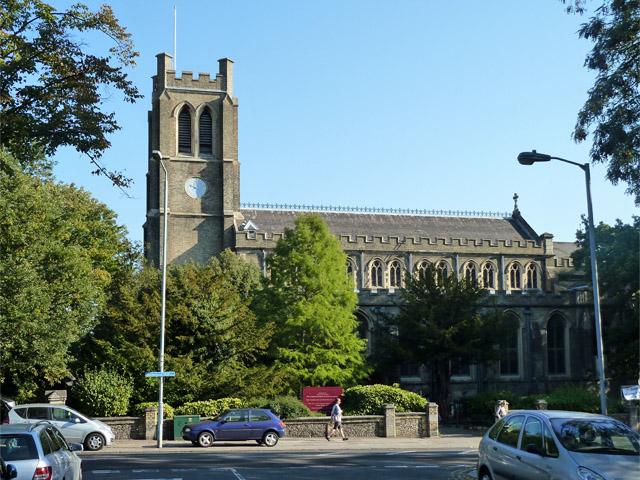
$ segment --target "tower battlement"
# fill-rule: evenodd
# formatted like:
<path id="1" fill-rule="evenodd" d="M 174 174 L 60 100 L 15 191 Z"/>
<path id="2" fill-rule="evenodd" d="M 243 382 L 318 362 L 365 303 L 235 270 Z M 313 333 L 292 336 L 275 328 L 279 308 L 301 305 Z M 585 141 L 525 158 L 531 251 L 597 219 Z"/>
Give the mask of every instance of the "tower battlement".
<path id="1" fill-rule="evenodd" d="M 154 93 L 158 94 L 163 90 L 169 88 L 226 92 L 229 96 L 233 97 L 233 61 L 227 58 L 222 58 L 218 60 L 219 66 L 219 70 L 213 79 L 210 72 L 201 72 L 196 75 L 191 71 L 184 71 L 178 72 L 174 69 L 173 62 L 173 58 L 168 53 L 162 53 L 157 55 L 157 74 L 153 76 L 153 87 Z"/>

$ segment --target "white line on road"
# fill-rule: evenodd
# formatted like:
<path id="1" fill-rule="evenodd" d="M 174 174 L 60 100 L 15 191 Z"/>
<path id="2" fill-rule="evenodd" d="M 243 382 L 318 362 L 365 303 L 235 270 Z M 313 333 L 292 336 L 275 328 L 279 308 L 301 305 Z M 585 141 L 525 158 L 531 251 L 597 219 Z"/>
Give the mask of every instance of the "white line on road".
<path id="1" fill-rule="evenodd" d="M 93 470 L 92 473 L 97 474 L 118 474 L 121 472 L 118 470 Z"/>
<path id="2" fill-rule="evenodd" d="M 396 452 L 392 452 L 386 453 L 387 456 L 398 455 L 414 453 L 417 453 L 414 451 L 400 451 Z"/>
<path id="3" fill-rule="evenodd" d="M 230 470 L 238 480 L 246 480 L 242 475 L 235 470 L 235 468 L 231 468 Z"/>

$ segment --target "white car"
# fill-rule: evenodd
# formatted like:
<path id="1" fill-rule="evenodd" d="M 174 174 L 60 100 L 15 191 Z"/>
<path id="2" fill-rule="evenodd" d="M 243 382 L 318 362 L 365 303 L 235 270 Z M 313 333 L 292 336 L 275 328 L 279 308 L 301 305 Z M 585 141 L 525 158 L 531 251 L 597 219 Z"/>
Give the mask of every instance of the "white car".
<path id="1" fill-rule="evenodd" d="M 100 421 L 92 419 L 64 405 L 57 405 L 40 403 L 38 404 L 30 404 L 16 405 L 9 413 L 9 423 L 33 423 L 43 420 L 49 421 L 60 430 L 68 443 L 80 443 L 84 445 L 85 450 L 96 451 L 111 443 L 116 439 L 111 427 Z"/>
<path id="2" fill-rule="evenodd" d="M 51 480 L 82 480 L 81 461 L 75 452 L 83 450 L 81 444 L 68 444 L 59 430 L 48 422 L 43 421 L 33 424 L 0 425 L 0 456 L 5 463 L 5 478 L 20 480 L 44 479 Z"/>

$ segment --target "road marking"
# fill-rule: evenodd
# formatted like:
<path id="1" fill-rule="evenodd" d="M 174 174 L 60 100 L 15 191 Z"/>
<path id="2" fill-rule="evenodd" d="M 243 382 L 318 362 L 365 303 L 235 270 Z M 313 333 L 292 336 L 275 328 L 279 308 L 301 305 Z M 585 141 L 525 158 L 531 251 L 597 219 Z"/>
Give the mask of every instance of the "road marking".
<path id="1" fill-rule="evenodd" d="M 118 470 L 93 470 L 92 473 L 99 474 L 118 474 L 121 472 Z"/>
<path id="2" fill-rule="evenodd" d="M 230 470 L 238 480 L 246 480 L 241 474 L 237 472 L 235 468 L 231 468 Z"/>
<path id="3" fill-rule="evenodd" d="M 473 454 L 477 452 L 477 450 L 471 449 L 472 450 L 468 450 L 457 453 L 460 455 L 464 455 Z"/>
<path id="4" fill-rule="evenodd" d="M 392 452 L 386 453 L 387 456 L 398 455 L 414 453 L 416 453 L 416 451 L 401 451 L 397 452 Z"/>
<path id="5" fill-rule="evenodd" d="M 408 466 L 406 465 L 386 465 L 388 466 L 384 466 L 384 468 L 408 468 Z"/>

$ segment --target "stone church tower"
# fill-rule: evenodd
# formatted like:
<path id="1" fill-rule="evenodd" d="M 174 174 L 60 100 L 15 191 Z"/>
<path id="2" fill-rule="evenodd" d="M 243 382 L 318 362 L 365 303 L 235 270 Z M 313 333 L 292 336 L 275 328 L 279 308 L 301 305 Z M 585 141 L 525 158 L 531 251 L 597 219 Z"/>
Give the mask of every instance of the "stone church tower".
<path id="1" fill-rule="evenodd" d="M 200 73 L 196 78 L 190 71 L 183 71 L 179 78 L 173 69 L 171 56 L 164 53 L 157 55 L 157 74 L 153 76 L 152 110 L 148 114 L 149 136 L 147 186 L 147 209 L 144 230 L 145 257 L 157 266 L 161 264 L 164 217 L 164 172 L 154 151 L 160 151 L 168 176 L 169 187 L 168 198 L 169 210 L 168 225 L 169 245 L 167 255 L 168 262 L 184 263 L 188 261 L 205 262 L 225 248 L 234 246 L 234 216 L 239 215 L 240 199 L 238 149 L 238 101 L 233 96 L 233 62 L 228 58 L 219 59 L 219 73 L 212 79 L 209 73 Z"/>

